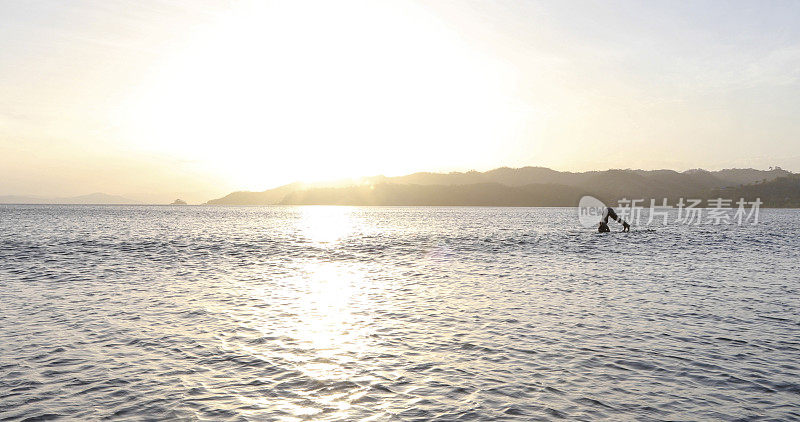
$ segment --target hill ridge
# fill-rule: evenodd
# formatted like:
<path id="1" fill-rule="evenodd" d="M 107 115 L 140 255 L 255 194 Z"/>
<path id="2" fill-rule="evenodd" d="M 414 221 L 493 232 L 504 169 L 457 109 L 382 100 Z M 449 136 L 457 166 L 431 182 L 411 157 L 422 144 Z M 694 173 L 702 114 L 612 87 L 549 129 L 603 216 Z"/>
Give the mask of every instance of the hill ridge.
<path id="1" fill-rule="evenodd" d="M 482 172 L 474 171 L 441 173 L 418 172 L 402 176 L 387 177 L 381 175 L 352 180 L 314 183 L 309 184 L 297 182 L 260 192 L 238 191 L 207 202 L 212 205 L 330 204 L 373 205 L 403 204 L 408 205 L 429 205 L 447 202 L 470 205 L 548 204 L 518 206 L 574 206 L 581 195 L 590 194 L 609 202 L 624 198 L 649 198 L 706 197 L 722 189 L 738 187 L 758 182 L 767 182 L 794 174 L 779 168 L 766 170 L 746 169 L 725 169 L 717 171 L 694 169 L 681 172 L 668 169 L 649 170 L 631 169 L 615 169 L 581 172 L 564 172 L 538 166 L 526 166 L 521 168 L 502 167 Z"/>

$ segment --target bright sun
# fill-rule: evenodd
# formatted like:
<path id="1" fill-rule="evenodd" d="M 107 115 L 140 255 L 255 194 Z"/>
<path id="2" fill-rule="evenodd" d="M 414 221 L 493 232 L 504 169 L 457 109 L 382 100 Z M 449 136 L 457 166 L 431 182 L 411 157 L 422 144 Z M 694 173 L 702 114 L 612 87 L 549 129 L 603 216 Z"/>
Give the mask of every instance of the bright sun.
<path id="1" fill-rule="evenodd" d="M 264 5 L 247 5 L 230 12 L 214 26 L 195 38 L 193 44 L 160 64 L 131 100 L 128 133 L 133 144 L 201 164 L 245 189 L 261 189 L 293 180 L 313 180 L 381 174 L 396 174 L 422 169 L 435 169 L 450 166 L 481 166 L 475 159 L 495 157 L 499 141 L 513 135 L 521 124 L 520 107 L 514 103 L 514 71 L 510 67 L 468 47 L 467 42 L 420 6 L 410 3 L 320 1 L 310 8 L 307 2 L 274 2 Z"/>

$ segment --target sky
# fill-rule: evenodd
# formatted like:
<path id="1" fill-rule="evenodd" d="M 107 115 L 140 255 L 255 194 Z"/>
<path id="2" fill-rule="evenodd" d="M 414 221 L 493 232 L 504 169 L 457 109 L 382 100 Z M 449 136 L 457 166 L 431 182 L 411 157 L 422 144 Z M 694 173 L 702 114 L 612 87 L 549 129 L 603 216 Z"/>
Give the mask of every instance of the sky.
<path id="1" fill-rule="evenodd" d="M 800 1 L 735 2 L 529 1 L 248 1 L 0 0 L 0 195 L 69 196 L 103 192 L 148 202 L 168 202 L 178 197 L 197 203 L 237 190 L 262 190 L 293 182 L 380 175 L 394 176 L 420 171 L 483 171 L 498 167 L 543 166 L 566 171 L 604 170 L 609 168 L 674 169 L 742 167 L 800 169 Z"/>

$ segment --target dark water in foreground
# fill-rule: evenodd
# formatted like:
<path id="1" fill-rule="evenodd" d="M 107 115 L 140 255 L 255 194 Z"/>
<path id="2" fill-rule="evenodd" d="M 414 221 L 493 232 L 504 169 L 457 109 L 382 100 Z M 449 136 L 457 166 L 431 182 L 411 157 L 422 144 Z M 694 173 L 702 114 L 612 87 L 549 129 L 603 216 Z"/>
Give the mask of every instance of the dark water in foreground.
<path id="1" fill-rule="evenodd" d="M 758 226 L 670 226 L 624 234 L 598 234 L 578 227 L 575 210 L 522 208 L 166 207 L 0 206 L 0 420 L 33 417 L 242 420 L 369 420 L 605 419 L 677 420 L 800 419 L 800 210 L 762 210 Z"/>

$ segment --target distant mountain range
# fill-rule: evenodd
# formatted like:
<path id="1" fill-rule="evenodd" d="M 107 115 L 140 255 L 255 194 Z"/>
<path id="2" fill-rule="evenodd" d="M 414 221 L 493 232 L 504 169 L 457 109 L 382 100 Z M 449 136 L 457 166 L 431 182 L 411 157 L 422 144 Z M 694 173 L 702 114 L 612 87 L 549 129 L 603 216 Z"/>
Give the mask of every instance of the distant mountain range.
<path id="1" fill-rule="evenodd" d="M 94 193 L 86 195 L 69 197 L 49 197 L 27 196 L 12 195 L 0 196 L 0 204 L 96 204 L 100 205 L 123 204 L 140 204 L 140 202 L 136 201 L 120 196 L 104 194 L 105 193 Z"/>
<path id="2" fill-rule="evenodd" d="M 715 190 L 712 194 L 713 197 L 744 199 L 747 201 L 753 201 L 759 198 L 765 207 L 788 208 L 800 208 L 800 174 L 790 174 L 790 175 L 779 177 L 775 179 Z"/>
<path id="3" fill-rule="evenodd" d="M 350 181 L 308 184 L 295 183 L 260 192 L 239 191 L 206 203 L 213 205 L 408 205 L 543 206 L 576 206 L 581 196 L 592 195 L 610 204 L 622 199 L 668 199 L 671 203 L 679 198 L 705 199 L 719 197 L 735 199 L 732 195 L 757 195 L 761 192 L 769 193 L 770 202 L 764 206 L 793 206 L 788 204 L 800 204 L 800 190 L 791 188 L 799 176 L 779 168 L 767 170 L 743 169 L 729 169 L 713 171 L 698 169 L 681 172 L 669 170 L 616 170 L 581 172 L 563 172 L 541 167 L 508 168 L 504 167 L 484 172 L 418 173 L 396 177 L 376 176 Z"/>

